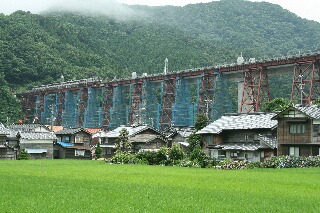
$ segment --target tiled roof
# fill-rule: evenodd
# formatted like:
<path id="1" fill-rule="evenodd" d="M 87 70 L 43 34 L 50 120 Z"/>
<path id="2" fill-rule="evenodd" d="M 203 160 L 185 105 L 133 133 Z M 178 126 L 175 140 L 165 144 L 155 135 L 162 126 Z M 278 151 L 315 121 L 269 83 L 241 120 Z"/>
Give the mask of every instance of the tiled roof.
<path id="1" fill-rule="evenodd" d="M 50 132 L 19 132 L 20 137 L 23 139 L 57 139 L 56 135 L 54 133 Z"/>
<path id="2" fill-rule="evenodd" d="M 10 133 L 11 131 L 5 127 L 1 122 L 0 124 L 0 134 L 9 135 L 10 135 Z"/>
<path id="3" fill-rule="evenodd" d="M 53 133 L 54 132 L 58 132 L 62 130 L 63 130 L 63 126 L 52 126 Z M 47 128 L 51 130 L 51 125 L 45 125 Z"/>
<path id="4" fill-rule="evenodd" d="M 319 108 L 316 106 L 311 106 L 297 107 L 297 106 L 293 108 L 295 108 L 308 116 L 314 119 L 319 119 L 320 117 L 320 108 Z"/>
<path id="5" fill-rule="evenodd" d="M 121 126 L 105 134 L 105 137 L 110 138 L 115 138 L 119 137 L 120 133 L 120 131 L 123 129 L 125 129 L 129 132 L 129 136 L 133 136 L 147 129 L 151 129 L 160 134 L 161 136 L 162 134 L 162 133 L 155 129 L 149 126 Z"/>
<path id="6" fill-rule="evenodd" d="M 197 134 L 218 134 L 222 132 L 224 130 L 257 129 L 271 129 L 277 126 L 277 121 L 275 120 L 271 120 L 272 117 L 275 116 L 275 113 L 250 113 L 252 114 L 247 114 L 227 115 L 223 116 L 219 119 L 210 124 L 197 132 Z"/>
<path id="7" fill-rule="evenodd" d="M 28 132 L 33 131 L 37 128 L 43 125 L 37 124 L 14 124 L 9 126 L 8 127 L 8 128 L 16 131 L 24 132 Z"/>
<path id="8" fill-rule="evenodd" d="M 247 143 L 249 144 L 233 143 L 235 144 L 220 144 L 215 146 L 215 148 L 222 148 L 222 150 L 241 150 L 254 151 L 259 149 L 260 148 L 260 144 L 254 143 L 255 144 L 251 144 Z"/>
<path id="9" fill-rule="evenodd" d="M 273 115 L 272 119 L 275 120 L 284 113 L 288 111 L 289 110 L 297 110 L 309 117 L 313 119 L 320 119 L 320 108 L 317 106 L 301 106 L 297 105 L 295 106 L 290 106 L 278 113 L 274 116 Z"/>
<path id="10" fill-rule="evenodd" d="M 99 128 L 85 128 L 85 130 L 91 134 L 94 134 L 100 131 L 101 130 L 103 129 Z"/>
<path id="11" fill-rule="evenodd" d="M 87 132 L 88 133 L 85 129 L 81 128 L 64 128 L 64 129 L 57 132 L 55 133 L 58 135 L 67 135 L 72 134 L 70 135 L 77 133 L 81 131 Z"/>
<path id="12" fill-rule="evenodd" d="M 134 137 L 130 137 L 129 140 L 129 141 L 133 143 L 137 143 L 141 142 L 146 143 L 150 142 L 158 138 L 166 142 L 166 141 L 163 137 L 159 135 L 147 134 L 141 134 L 139 135 L 135 135 Z"/>

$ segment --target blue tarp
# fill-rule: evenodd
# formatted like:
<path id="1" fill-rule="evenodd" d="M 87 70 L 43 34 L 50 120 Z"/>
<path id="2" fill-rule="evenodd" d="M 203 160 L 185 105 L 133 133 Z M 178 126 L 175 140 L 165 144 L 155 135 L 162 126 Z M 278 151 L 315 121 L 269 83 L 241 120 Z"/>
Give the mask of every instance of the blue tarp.
<path id="1" fill-rule="evenodd" d="M 63 142 L 57 142 L 57 144 L 61 145 L 63 147 L 71 147 L 75 145 L 73 143 Z"/>

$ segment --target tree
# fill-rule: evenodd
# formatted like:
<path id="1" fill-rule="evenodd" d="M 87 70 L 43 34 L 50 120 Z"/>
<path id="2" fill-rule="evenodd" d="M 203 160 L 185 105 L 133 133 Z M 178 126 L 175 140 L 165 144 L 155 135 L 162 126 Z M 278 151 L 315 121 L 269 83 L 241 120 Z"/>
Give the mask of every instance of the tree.
<path id="1" fill-rule="evenodd" d="M 26 149 L 22 149 L 18 155 L 17 158 L 19 160 L 26 160 L 30 159 L 30 155 L 27 151 Z"/>
<path id="2" fill-rule="evenodd" d="M 201 136 L 196 134 L 197 131 L 195 131 L 189 136 L 188 140 L 189 146 L 188 145 L 189 151 L 189 153 L 192 153 L 196 146 L 200 146 L 200 148 L 202 144 L 201 141 L 202 143 L 202 138 Z"/>
<path id="3" fill-rule="evenodd" d="M 129 153 L 129 151 L 130 151 L 132 147 L 132 143 L 130 142 L 128 138 L 129 134 L 128 130 L 124 128 L 122 128 L 119 133 L 119 137 L 116 141 L 116 143 L 117 153 L 120 149 L 120 151 L 125 153 Z"/>
<path id="4" fill-rule="evenodd" d="M 195 130 L 197 131 L 203 128 L 208 125 L 209 120 L 208 117 L 202 114 L 199 114 L 196 120 L 195 125 Z"/>
<path id="5" fill-rule="evenodd" d="M 173 145 L 171 149 L 169 151 L 168 156 L 169 154 L 169 159 L 174 161 L 178 160 L 182 160 L 184 157 L 184 153 L 180 146 L 178 145 Z"/>
<path id="6" fill-rule="evenodd" d="M 100 142 L 98 142 L 95 150 L 95 159 L 98 159 L 102 157 L 102 148 L 100 146 Z"/>
<path id="7" fill-rule="evenodd" d="M 288 100 L 283 98 L 275 98 L 275 99 L 266 103 L 262 105 L 261 110 L 261 111 L 266 112 L 272 112 L 281 111 L 285 109 L 291 105 L 292 105 L 291 101 Z"/>

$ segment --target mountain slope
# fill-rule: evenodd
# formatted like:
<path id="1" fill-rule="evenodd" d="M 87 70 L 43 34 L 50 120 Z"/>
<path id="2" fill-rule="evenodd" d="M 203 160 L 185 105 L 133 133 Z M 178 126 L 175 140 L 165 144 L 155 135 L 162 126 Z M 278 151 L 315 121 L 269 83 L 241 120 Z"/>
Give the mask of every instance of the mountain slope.
<path id="1" fill-rule="evenodd" d="M 67 80 L 98 76 L 111 79 L 115 76 L 120 77 L 131 75 L 131 72 L 144 73 L 155 73 L 162 72 L 165 58 L 169 58 L 169 70 L 175 70 L 206 66 L 235 61 L 241 51 L 246 58 L 265 58 L 281 54 L 285 55 L 292 54 L 296 51 L 305 51 L 317 49 L 320 38 L 320 23 L 302 19 L 277 5 L 263 2 L 252 2 L 240 0 L 222 0 L 209 3 L 194 4 L 181 7 L 167 6 L 161 7 L 135 6 L 126 6 L 131 10 L 135 11 L 135 15 L 121 19 L 100 15 L 58 11 L 38 15 L 23 11 L 19 11 L 7 16 L 0 14 L 0 74 L 9 85 L 12 92 L 23 91 L 31 86 L 59 81 L 61 74 Z"/>

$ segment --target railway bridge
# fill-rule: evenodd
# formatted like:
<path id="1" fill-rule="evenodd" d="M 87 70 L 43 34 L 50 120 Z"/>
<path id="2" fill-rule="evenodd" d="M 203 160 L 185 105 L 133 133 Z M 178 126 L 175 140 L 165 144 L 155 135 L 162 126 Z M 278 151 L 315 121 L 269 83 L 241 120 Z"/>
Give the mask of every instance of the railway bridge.
<path id="1" fill-rule="evenodd" d="M 285 73 L 292 73 L 292 78 L 291 97 L 292 102 L 309 104 L 320 95 L 320 72 L 319 68 L 320 52 L 315 53 L 299 54 L 291 56 L 282 56 L 266 60 L 258 60 L 252 59 L 245 61 L 240 57 L 236 63 L 186 70 L 168 72 L 167 60 L 164 73 L 138 76 L 134 72 L 130 78 L 108 81 L 97 78 L 93 78 L 69 81 L 34 87 L 29 91 L 16 95 L 21 101 L 25 117 L 29 121 L 52 125 L 61 125 L 67 128 L 83 127 L 92 128 L 102 127 L 112 129 L 121 125 L 148 124 L 158 129 L 170 126 L 193 126 L 198 113 L 206 114 L 212 121 L 227 112 L 232 112 L 232 105 L 229 93 L 231 82 L 236 82 L 238 90 L 238 112 L 257 112 L 262 104 L 270 100 L 269 76 Z"/>

